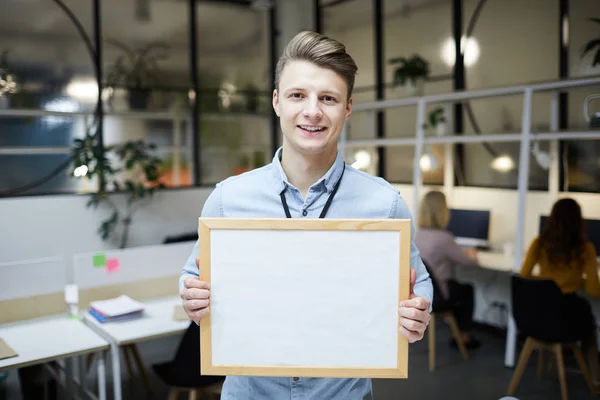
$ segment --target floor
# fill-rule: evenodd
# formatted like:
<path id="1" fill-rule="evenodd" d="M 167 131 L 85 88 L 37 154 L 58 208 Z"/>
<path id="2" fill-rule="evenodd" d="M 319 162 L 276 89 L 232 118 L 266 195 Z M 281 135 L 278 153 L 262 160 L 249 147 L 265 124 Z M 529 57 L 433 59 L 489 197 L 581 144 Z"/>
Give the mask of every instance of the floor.
<path id="1" fill-rule="evenodd" d="M 503 366 L 504 350 L 504 340 L 501 335 L 482 329 L 476 330 L 476 336 L 483 341 L 483 348 L 471 352 L 472 358 L 467 361 L 462 361 L 457 350 L 450 348 L 448 342 L 450 336 L 448 328 L 442 323 L 437 323 L 437 370 L 433 373 L 428 372 L 428 348 L 426 339 L 410 346 L 409 359 L 409 378 L 404 380 L 390 380 L 378 379 L 373 382 L 375 400 L 419 399 L 470 400 L 497 400 L 504 397 L 513 371 Z M 536 380 L 536 357 L 531 360 L 518 388 L 515 397 L 520 400 L 549 400 L 560 399 L 560 389 L 557 379 L 551 376 L 541 381 Z M 151 396 L 146 393 L 139 377 L 132 379 L 125 378 L 123 390 L 124 399 L 166 399 L 168 389 L 154 374 L 150 378 L 153 390 Z M 168 359 L 175 351 L 179 338 L 173 337 L 140 344 L 139 349 L 146 364 L 150 365 Z M 573 400 L 592 399 L 581 374 L 579 373 L 573 358 L 570 354 L 566 354 L 567 378 L 569 398 Z M 20 400 L 19 387 L 16 372 L 12 371 L 0 388 L 0 400 Z M 111 382 L 109 377 L 108 395 L 112 399 Z M 62 391 L 58 398 L 68 398 Z"/>

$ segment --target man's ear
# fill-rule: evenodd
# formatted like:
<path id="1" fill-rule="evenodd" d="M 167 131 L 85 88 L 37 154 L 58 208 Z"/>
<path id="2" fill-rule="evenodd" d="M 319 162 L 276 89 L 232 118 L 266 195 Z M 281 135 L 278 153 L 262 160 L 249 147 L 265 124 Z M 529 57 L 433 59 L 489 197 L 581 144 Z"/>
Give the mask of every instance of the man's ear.
<path id="1" fill-rule="evenodd" d="M 275 112 L 278 117 L 280 116 L 279 109 L 279 98 L 278 94 L 277 89 L 274 89 L 273 93 L 273 97 L 272 101 L 273 107 Z"/>
<path id="2" fill-rule="evenodd" d="M 345 121 L 349 121 L 348 120 L 350 116 L 352 111 L 353 99 L 351 96 L 346 106 L 346 112 Z"/>

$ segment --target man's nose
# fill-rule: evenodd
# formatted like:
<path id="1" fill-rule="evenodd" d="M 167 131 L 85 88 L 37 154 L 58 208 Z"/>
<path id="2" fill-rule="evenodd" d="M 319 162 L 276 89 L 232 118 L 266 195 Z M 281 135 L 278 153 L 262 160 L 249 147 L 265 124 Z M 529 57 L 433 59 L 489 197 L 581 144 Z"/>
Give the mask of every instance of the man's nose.
<path id="1" fill-rule="evenodd" d="M 305 117 L 312 119 L 320 119 L 322 116 L 322 111 L 320 107 L 321 105 L 317 98 L 308 98 L 305 104 L 304 113 Z"/>

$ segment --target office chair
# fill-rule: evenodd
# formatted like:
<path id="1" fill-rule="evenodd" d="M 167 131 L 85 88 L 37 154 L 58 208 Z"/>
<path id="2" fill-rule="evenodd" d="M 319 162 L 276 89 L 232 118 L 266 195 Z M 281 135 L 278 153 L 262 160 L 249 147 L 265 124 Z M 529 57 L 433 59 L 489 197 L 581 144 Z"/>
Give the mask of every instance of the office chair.
<path id="1" fill-rule="evenodd" d="M 170 236 L 168 236 L 163 240 L 163 244 L 167 244 L 183 242 L 188 241 L 194 241 L 198 240 L 198 233 L 196 232 L 192 232 L 190 233 L 186 233 L 178 235 Z"/>
<path id="2" fill-rule="evenodd" d="M 460 353 L 463 360 L 467 360 L 469 356 L 466 348 L 455 316 L 453 312 L 453 305 L 445 299 L 440 290 L 437 282 L 431 273 L 427 264 L 423 261 L 425 267 L 429 273 L 434 290 L 434 299 L 432 307 L 431 318 L 428 329 L 429 361 L 429 371 L 431 372 L 435 371 L 435 363 L 436 341 L 435 333 L 436 321 L 437 316 L 447 319 L 451 330 L 452 335 L 457 344 Z"/>
<path id="3" fill-rule="evenodd" d="M 173 360 L 163 363 L 153 365 L 153 370 L 170 388 L 168 400 L 174 400 L 178 399 L 181 392 L 189 392 L 189 400 L 198 400 L 200 394 L 204 394 L 210 399 L 220 395 L 224 377 L 216 376 L 200 376 L 200 335 L 199 337 L 200 328 L 195 322 L 191 322 L 184 335 L 179 345 Z"/>
<path id="4" fill-rule="evenodd" d="M 538 350 L 539 354 L 537 370 L 538 379 L 541 378 L 543 366 L 543 351 L 548 350 L 553 352 L 556 359 L 561 389 L 562 400 L 568 400 L 566 378 L 563 357 L 563 348 L 571 348 L 592 395 L 596 394 L 591 377 L 580 348 L 577 343 L 582 337 L 574 337 L 559 324 L 562 319 L 564 296 L 557 284 L 553 280 L 525 278 L 515 275 L 511 277 L 512 295 L 512 311 L 517 328 L 526 338 L 524 345 L 508 389 L 508 395 L 514 395 L 530 356 L 533 350 Z"/>

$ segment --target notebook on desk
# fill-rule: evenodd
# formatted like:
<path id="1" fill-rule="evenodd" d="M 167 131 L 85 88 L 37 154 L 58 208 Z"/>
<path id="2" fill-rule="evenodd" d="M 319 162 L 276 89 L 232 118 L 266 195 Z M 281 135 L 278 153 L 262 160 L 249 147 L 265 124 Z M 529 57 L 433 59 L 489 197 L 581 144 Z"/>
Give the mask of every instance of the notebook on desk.
<path id="1" fill-rule="evenodd" d="M 1 360 L 18 356 L 18 355 L 4 340 L 0 338 L 0 360 Z"/>
<path id="2" fill-rule="evenodd" d="M 88 312 L 97 320 L 102 323 L 106 322 L 127 320 L 140 317 L 144 310 L 144 305 L 136 301 L 125 295 L 123 295 L 116 298 L 102 301 L 95 301 L 91 303 Z"/>

